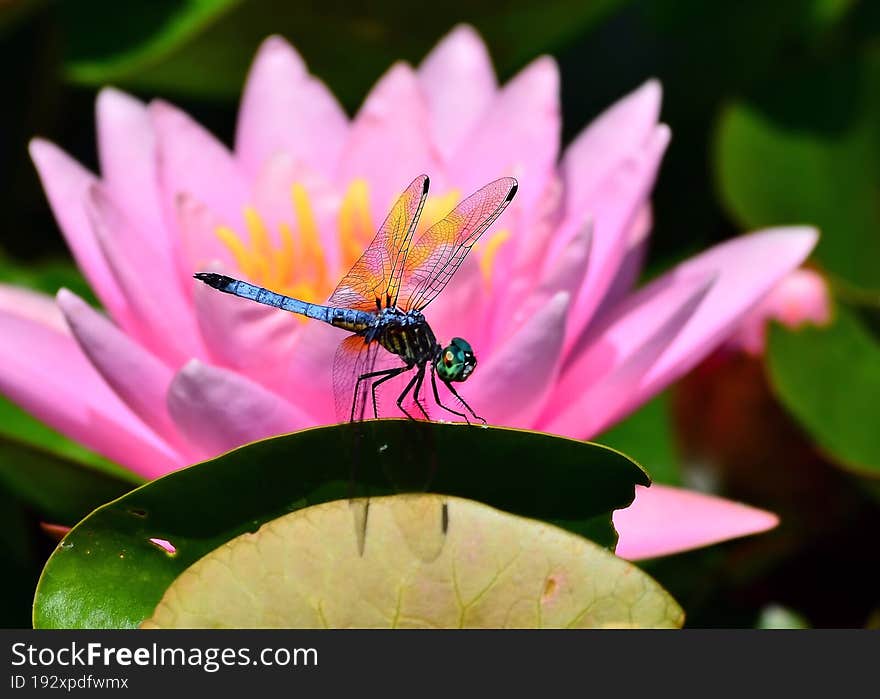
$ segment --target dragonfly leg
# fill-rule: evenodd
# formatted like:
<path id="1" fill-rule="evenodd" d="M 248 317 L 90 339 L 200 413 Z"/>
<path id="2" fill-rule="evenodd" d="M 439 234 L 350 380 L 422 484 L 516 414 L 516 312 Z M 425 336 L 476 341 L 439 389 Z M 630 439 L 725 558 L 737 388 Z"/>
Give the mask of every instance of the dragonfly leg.
<path id="1" fill-rule="evenodd" d="M 379 385 L 411 369 L 413 367 L 410 365 L 383 371 L 384 372 L 374 372 L 378 375 L 385 374 L 373 383 L 371 389 L 374 412 L 374 416 L 378 419 L 378 410 L 376 390 Z M 412 418 L 407 414 L 408 417 Z"/>
<path id="2" fill-rule="evenodd" d="M 458 393 L 450 382 L 444 382 L 444 383 L 449 390 L 461 403 L 470 413 L 475 419 L 483 423 L 483 424 L 487 424 L 487 421 L 482 417 L 477 415 L 469 405 Z"/>
<path id="3" fill-rule="evenodd" d="M 422 365 L 419 369 L 416 378 L 415 386 L 413 392 L 414 402 L 426 420 L 430 420 L 430 417 L 419 399 L 419 395 L 423 382 L 425 374 L 425 365 Z M 399 400 L 403 399 L 402 395 Z"/>
<path id="4" fill-rule="evenodd" d="M 469 424 L 471 423 L 466 414 L 455 410 L 443 404 L 440 398 L 436 380 L 436 375 L 434 367 L 432 363 L 431 370 L 431 379 L 434 397 L 437 405 L 448 412 L 456 415 L 464 419 Z"/>
<path id="5" fill-rule="evenodd" d="M 417 421 L 403 406 L 403 400 L 417 382 L 420 374 L 417 372 L 408 383 L 396 401 L 398 407 L 410 420 Z"/>
<path id="6" fill-rule="evenodd" d="M 355 388 L 350 420 L 355 421 L 355 413 L 360 391 L 361 382 L 372 378 L 383 377 L 373 383 L 371 389 L 374 412 L 374 416 L 378 419 L 378 411 L 375 390 L 377 385 L 396 376 L 410 368 L 405 366 L 391 369 L 376 371 L 363 374 L 358 377 Z"/>

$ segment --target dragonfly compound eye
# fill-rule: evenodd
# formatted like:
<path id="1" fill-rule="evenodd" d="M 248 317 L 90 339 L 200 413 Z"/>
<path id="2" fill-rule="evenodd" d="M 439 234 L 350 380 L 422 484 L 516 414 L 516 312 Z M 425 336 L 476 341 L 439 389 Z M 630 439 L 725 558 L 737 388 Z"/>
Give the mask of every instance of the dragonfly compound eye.
<path id="1" fill-rule="evenodd" d="M 473 371 L 476 365 L 476 358 L 470 345 L 460 338 L 453 338 L 450 344 L 442 350 L 435 364 L 436 371 L 444 381 L 465 381 Z"/>

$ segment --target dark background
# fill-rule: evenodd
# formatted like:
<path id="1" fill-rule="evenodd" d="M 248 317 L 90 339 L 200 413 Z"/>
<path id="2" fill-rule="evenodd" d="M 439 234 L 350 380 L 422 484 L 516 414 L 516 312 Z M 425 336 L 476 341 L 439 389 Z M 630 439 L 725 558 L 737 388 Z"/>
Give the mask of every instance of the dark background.
<path id="1" fill-rule="evenodd" d="M 352 115 L 375 80 L 397 58 L 418 62 L 457 22 L 472 22 L 485 38 L 502 82 L 541 53 L 551 53 L 560 63 L 565 144 L 605 107 L 652 76 L 664 86 L 663 117 L 674 135 L 654 193 L 655 219 L 648 275 L 725 238 L 765 225 L 810 222 L 822 228 L 823 240 L 811 264 L 826 274 L 838 303 L 850 309 L 875 342 L 880 297 L 880 4 L 869 0 L 795 0 L 724 2 L 697 0 L 505 1 L 466 6 L 388 1 L 373 3 L 372 13 L 348 3 L 322 2 L 319 8 L 259 0 L 219 0 L 215 3 L 0 0 L 0 212 L 0 280 L 53 292 L 62 284 L 89 294 L 69 258 L 27 154 L 27 141 L 37 134 L 55 142 L 88 167 L 97 170 L 93 110 L 97 89 L 111 83 L 146 99 L 161 95 L 185 109 L 227 143 L 231 142 L 242 81 L 257 45 L 270 33 L 284 34 Z M 715 357 L 612 434 L 639 459 L 650 455 L 663 466 L 658 480 L 704 487 L 779 512 L 785 524 L 772 534 L 645 564 L 680 601 L 693 626 L 813 625 L 860 626 L 878 624 L 878 461 L 865 457 L 859 467 L 816 445 L 822 440 L 789 417 L 800 413 L 787 395 L 780 406 L 763 360 L 737 356 Z M 44 513 L 0 477 L 0 515 L 5 575 L 0 625 L 27 626 L 34 581 L 53 543 L 37 526 Z M 859 417 L 852 429 L 873 430 L 877 426 L 876 399 L 852 392 Z M 3 405 L 0 433 L 26 439 L 29 427 L 10 405 Z"/>

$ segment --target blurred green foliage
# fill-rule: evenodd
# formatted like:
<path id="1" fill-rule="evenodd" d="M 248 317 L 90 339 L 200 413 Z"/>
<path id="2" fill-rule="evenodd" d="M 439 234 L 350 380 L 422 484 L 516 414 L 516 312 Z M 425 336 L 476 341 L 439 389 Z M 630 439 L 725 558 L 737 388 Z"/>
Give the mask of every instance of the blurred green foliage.
<path id="1" fill-rule="evenodd" d="M 880 294 L 880 208 L 876 202 L 880 188 L 880 53 L 874 52 L 829 65 L 807 67 L 776 84 L 767 86 L 763 95 L 747 102 L 734 101 L 722 113 L 719 125 L 717 153 L 719 182 L 725 202 L 745 226 L 753 227 L 809 221 L 823 231 L 815 258 L 827 271 L 847 285 Z"/>
<path id="2" fill-rule="evenodd" d="M 385 0 L 378 16 L 374 8 L 341 2 L 297 3 L 284 7 L 271 0 L 163 0 L 133 4 L 127 13 L 113 12 L 117 5 L 113 0 L 93 0 L 87 3 L 69 3 L 62 10 L 62 21 L 71 35 L 65 51 L 65 74 L 71 81 L 96 87 L 108 83 L 166 93 L 232 99 L 237 98 L 249 64 L 259 43 L 270 34 L 281 34 L 291 40 L 317 75 L 327 82 L 344 104 L 351 108 L 363 97 L 364 89 L 395 60 L 418 61 L 438 38 L 437 17 L 426 16 L 424 6 L 404 0 Z M 472 23 L 486 39 L 503 74 L 550 47 L 585 30 L 626 0 L 548 0 L 539 4 L 526 0 L 506 0 L 474 4 L 455 12 L 457 20 Z"/>
<path id="3" fill-rule="evenodd" d="M 775 325 L 770 332 L 768 366 L 773 387 L 783 403 L 809 432 L 819 447 L 835 461 L 859 473 L 880 477 L 880 432 L 876 421 L 878 399 L 880 395 L 880 346 L 851 310 L 841 306 L 837 311 L 833 324 L 827 328 L 807 327 L 793 333 Z"/>

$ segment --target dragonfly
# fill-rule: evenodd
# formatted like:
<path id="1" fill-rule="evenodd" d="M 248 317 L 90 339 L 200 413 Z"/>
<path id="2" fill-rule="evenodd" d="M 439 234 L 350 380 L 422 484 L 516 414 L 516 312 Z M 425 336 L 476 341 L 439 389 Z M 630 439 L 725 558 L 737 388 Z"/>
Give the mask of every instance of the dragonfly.
<path id="1" fill-rule="evenodd" d="M 368 393 L 371 400 L 373 417 L 379 418 L 377 391 L 382 384 L 410 371 L 412 375 L 395 402 L 408 419 L 417 420 L 407 407 L 410 398 L 425 419 L 431 420 L 419 396 L 429 375 L 435 404 L 471 424 L 468 415 L 485 424 L 454 387 L 471 376 L 478 362 L 469 342 L 456 336 L 445 347 L 438 342 L 423 311 L 443 291 L 481 235 L 497 220 L 517 192 L 518 183 L 513 177 L 498 178 L 463 200 L 444 218 L 413 239 L 428 194 L 429 176 L 420 174 L 401 194 L 368 247 L 341 281 L 325 304 L 310 303 L 218 273 L 198 272 L 193 277 L 220 291 L 320 321 L 352 333 L 341 341 L 333 360 L 332 377 L 337 414 L 341 422 L 362 420 L 366 415 Z M 438 379 L 457 400 L 466 413 L 445 405 L 440 398 Z"/>

